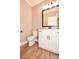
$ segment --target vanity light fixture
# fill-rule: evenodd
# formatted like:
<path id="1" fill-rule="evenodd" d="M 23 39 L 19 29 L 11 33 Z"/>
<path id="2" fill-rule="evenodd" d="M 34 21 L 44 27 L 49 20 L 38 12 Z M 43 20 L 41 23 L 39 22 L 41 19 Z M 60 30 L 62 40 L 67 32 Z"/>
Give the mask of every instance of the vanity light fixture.
<path id="1" fill-rule="evenodd" d="M 46 6 L 43 6 L 42 10 L 44 10 L 55 7 L 59 5 L 59 4 L 58 0 L 57 2 L 54 2 L 54 1 L 50 3 L 45 5 Z"/>

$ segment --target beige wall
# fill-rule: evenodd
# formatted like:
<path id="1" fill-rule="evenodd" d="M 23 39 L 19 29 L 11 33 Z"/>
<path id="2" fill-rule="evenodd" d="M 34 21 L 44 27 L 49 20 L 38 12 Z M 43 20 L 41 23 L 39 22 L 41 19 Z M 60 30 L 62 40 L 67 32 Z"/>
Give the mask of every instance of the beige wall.
<path id="1" fill-rule="evenodd" d="M 27 37 L 30 33 L 31 35 L 32 27 L 32 7 L 24 0 L 20 0 L 20 30 L 22 30 L 24 32 L 20 34 L 21 36 L 20 37 L 20 41 L 23 42 L 26 40 L 26 35 Z"/>
<path id="2" fill-rule="evenodd" d="M 33 7 L 32 7 L 24 0 L 20 0 L 20 30 L 24 31 L 20 34 L 20 41 L 23 42 L 27 39 L 25 38 L 33 32 L 31 31 L 38 29 L 42 27 L 42 15 L 41 10 L 42 12 L 42 7 L 46 4 L 51 2 L 52 1 L 54 0 L 46 0 L 39 4 Z"/>
<path id="3" fill-rule="evenodd" d="M 42 10 L 42 7 L 47 4 L 51 2 L 51 1 L 55 1 L 53 0 L 46 0 L 41 3 L 37 5 L 32 8 L 32 13 L 33 19 L 32 17 L 33 21 L 33 30 L 34 30 L 38 29 L 42 27 L 42 12 L 41 14 Z"/>

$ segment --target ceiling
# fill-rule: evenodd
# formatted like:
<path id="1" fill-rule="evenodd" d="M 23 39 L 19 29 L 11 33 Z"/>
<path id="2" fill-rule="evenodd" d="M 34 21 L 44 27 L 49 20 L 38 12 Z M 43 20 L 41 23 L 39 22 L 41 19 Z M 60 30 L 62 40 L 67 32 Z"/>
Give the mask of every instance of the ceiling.
<path id="1" fill-rule="evenodd" d="M 45 0 L 26 0 L 26 1 L 30 6 L 31 4 L 31 8 L 32 7 L 44 1 Z"/>

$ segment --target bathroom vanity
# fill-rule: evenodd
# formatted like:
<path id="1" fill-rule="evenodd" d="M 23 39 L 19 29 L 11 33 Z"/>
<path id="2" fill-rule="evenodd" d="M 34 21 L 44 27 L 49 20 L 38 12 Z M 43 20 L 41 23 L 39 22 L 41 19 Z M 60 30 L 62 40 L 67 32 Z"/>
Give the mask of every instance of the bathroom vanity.
<path id="1" fill-rule="evenodd" d="M 39 43 L 39 47 L 47 50 L 51 52 L 57 53 L 58 55 L 59 51 L 59 33 L 58 29 L 39 29 L 39 41 L 38 39 Z"/>
<path id="2" fill-rule="evenodd" d="M 47 50 L 51 52 L 53 52 L 59 54 L 59 28 L 58 30 L 59 26 L 59 4 L 56 5 L 56 6 L 46 9 L 42 10 L 42 28 L 50 28 L 52 29 L 40 29 L 38 30 L 39 34 L 39 37 L 38 35 L 39 38 L 38 37 L 39 46 L 39 47 Z M 51 27 L 52 27 L 53 28 L 51 28 Z"/>

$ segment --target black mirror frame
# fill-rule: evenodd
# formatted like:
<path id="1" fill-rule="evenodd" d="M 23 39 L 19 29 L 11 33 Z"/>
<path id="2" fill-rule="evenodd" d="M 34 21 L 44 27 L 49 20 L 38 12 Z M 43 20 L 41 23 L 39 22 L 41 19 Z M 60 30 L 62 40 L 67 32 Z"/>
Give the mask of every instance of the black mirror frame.
<path id="1" fill-rule="evenodd" d="M 47 9 L 42 10 L 42 27 L 46 27 L 51 28 L 53 26 L 44 26 L 43 23 L 44 23 L 43 20 L 44 16 L 43 18 L 43 12 L 50 9 L 55 8 L 60 6 L 58 5 Z"/>

